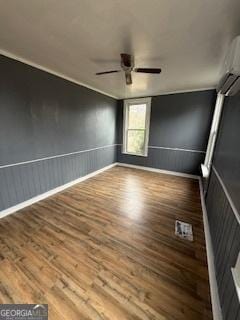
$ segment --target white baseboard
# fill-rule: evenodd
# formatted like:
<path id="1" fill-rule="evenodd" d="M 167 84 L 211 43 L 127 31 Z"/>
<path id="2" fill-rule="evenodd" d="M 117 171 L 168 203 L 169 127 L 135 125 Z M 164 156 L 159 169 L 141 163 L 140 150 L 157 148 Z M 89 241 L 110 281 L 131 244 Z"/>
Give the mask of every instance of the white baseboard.
<path id="1" fill-rule="evenodd" d="M 199 176 L 195 175 L 194 175 L 183 173 L 172 171 L 165 170 L 154 168 L 137 165 L 134 165 L 125 163 L 121 163 L 117 162 L 116 164 L 119 166 L 127 167 L 132 168 L 149 171 L 159 173 L 170 175 L 178 176 L 188 178 L 195 179 L 199 179 Z"/>
<path id="2" fill-rule="evenodd" d="M 199 179 L 199 185 L 200 191 L 201 201 L 203 216 L 204 229 L 206 246 L 207 257 L 208 267 L 209 278 L 210 288 L 211 300 L 212 304 L 213 320 L 222 320 L 222 313 L 221 309 L 219 296 L 217 283 L 216 276 L 214 261 L 214 257 L 212 244 L 209 225 L 207 213 L 204 196 L 203 187 L 201 179 Z"/>
<path id="3" fill-rule="evenodd" d="M 213 319 L 216 320 L 222 320 L 222 315 L 219 298 L 216 277 L 214 262 L 214 258 L 212 245 L 209 226 L 207 214 L 203 192 L 202 182 L 199 176 L 176 172 L 158 169 L 147 167 L 116 162 L 110 165 L 93 172 L 89 174 L 53 189 L 42 194 L 25 201 L 21 203 L 11 207 L 0 212 L 0 218 L 2 218 L 46 198 L 64 190 L 76 184 L 88 179 L 117 165 L 120 166 L 132 168 L 171 175 L 189 178 L 198 179 L 199 181 L 201 200 L 203 216 L 204 227 L 206 246 L 208 266 L 210 287 L 211 299 L 212 303 Z"/>
<path id="4" fill-rule="evenodd" d="M 0 211 L 0 219 L 17 211 L 33 204 L 48 197 L 53 195 L 66 189 L 74 185 L 90 178 L 115 166 L 116 166 L 117 163 L 112 163 L 114 164 L 109 165 L 91 173 L 60 186 L 48 191 L 44 193 L 27 200 L 16 205 L 6 209 L 2 211 Z"/>
<path id="5" fill-rule="evenodd" d="M 0 211 L 0 219 L 15 212 L 33 204 L 46 198 L 64 190 L 65 189 L 90 178 L 100 173 L 117 165 L 132 168 L 144 170 L 153 172 L 160 173 L 177 176 L 191 178 L 195 179 L 199 179 L 199 177 L 194 175 L 187 174 L 176 172 L 158 169 L 147 167 L 140 166 L 123 163 L 119 163 L 117 162 L 110 165 L 100 169 L 82 177 L 60 186 L 53 189 L 44 193 L 13 206 L 2 211 Z"/>

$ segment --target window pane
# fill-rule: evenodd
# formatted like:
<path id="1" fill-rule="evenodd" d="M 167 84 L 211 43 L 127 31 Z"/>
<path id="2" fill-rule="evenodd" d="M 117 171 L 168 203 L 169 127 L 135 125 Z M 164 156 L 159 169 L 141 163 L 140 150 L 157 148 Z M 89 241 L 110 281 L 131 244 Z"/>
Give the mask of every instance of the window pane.
<path id="1" fill-rule="evenodd" d="M 136 105 L 129 105 L 128 122 L 128 128 L 131 129 L 145 129 L 146 108 L 146 104 L 140 104 Z"/>
<path id="2" fill-rule="evenodd" d="M 144 146 L 145 130 L 128 130 L 127 135 L 127 152 L 137 154 L 144 154 Z"/>

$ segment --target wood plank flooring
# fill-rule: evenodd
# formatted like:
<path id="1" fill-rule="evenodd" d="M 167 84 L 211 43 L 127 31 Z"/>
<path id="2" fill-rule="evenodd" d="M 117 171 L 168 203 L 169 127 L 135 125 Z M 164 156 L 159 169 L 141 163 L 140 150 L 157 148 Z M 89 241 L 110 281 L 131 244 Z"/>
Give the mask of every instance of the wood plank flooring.
<path id="1" fill-rule="evenodd" d="M 167 175 L 120 167 L 115 167 L 107 171 L 51 197 L 0 220 L 0 303 L 49 303 L 49 319 L 54 320 L 126 320 L 205 320 L 212 319 L 202 217 L 198 181 Z M 178 239 L 174 234 L 174 225 L 176 218 L 193 224 L 194 243 Z"/>

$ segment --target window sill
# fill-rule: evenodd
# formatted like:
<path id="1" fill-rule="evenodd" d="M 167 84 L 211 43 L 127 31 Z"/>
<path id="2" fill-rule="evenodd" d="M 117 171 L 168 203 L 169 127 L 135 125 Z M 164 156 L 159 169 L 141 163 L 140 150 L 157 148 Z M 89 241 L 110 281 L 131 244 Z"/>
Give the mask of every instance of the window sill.
<path id="1" fill-rule="evenodd" d="M 122 154 L 124 154 L 134 156 L 144 157 L 148 157 L 148 154 L 139 154 L 126 152 L 122 152 Z"/>

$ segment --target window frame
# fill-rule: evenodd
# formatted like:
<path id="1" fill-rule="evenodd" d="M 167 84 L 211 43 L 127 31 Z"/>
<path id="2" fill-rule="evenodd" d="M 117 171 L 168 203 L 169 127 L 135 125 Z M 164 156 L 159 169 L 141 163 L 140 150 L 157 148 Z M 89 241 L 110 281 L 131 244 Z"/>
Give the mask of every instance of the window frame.
<path id="1" fill-rule="evenodd" d="M 124 154 L 138 156 L 147 157 L 148 155 L 148 147 L 149 137 L 150 125 L 151 105 L 151 97 L 145 97 L 147 98 L 129 99 L 125 99 L 124 102 L 123 126 L 123 138 L 122 153 Z M 128 129 L 128 125 L 129 107 L 132 105 L 140 105 L 145 104 L 146 106 L 145 128 L 146 129 L 141 129 L 145 131 L 144 140 L 144 152 L 142 153 L 136 153 L 128 152 L 127 149 L 127 144 L 128 130 L 135 130 L 133 129 Z M 137 130 L 139 129 L 134 129 Z"/>
<path id="2" fill-rule="evenodd" d="M 207 148 L 205 156 L 204 164 L 201 164 L 201 166 L 202 174 L 204 178 L 208 178 L 209 177 L 211 168 L 214 151 L 220 122 L 222 110 L 224 102 L 225 97 L 224 94 L 218 93 L 217 96 L 216 101 L 215 108 L 212 121 L 211 128 L 209 136 Z"/>

